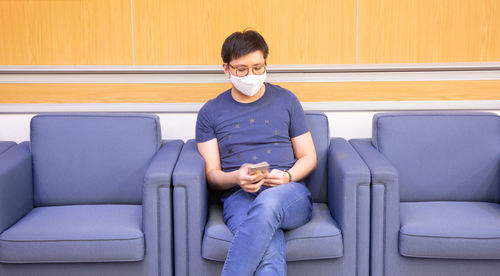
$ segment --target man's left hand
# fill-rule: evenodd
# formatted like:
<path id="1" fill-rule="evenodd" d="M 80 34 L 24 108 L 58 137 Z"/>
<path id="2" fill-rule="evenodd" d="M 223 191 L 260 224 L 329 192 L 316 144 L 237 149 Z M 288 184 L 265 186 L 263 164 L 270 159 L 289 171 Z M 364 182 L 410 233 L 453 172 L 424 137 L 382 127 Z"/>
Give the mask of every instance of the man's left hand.
<path id="1" fill-rule="evenodd" d="M 288 173 L 284 171 L 273 169 L 268 175 L 265 179 L 263 185 L 267 187 L 272 187 L 288 183 L 290 181 Z"/>

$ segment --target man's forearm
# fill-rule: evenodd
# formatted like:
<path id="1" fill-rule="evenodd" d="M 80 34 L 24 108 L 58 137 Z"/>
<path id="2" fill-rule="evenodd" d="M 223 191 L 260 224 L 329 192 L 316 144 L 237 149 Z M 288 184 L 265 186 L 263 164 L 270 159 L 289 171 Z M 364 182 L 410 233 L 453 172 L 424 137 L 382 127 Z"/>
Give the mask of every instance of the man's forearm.
<path id="1" fill-rule="evenodd" d="M 294 165 L 289 171 L 292 177 L 291 181 L 296 182 L 301 180 L 304 178 L 311 172 L 316 168 L 317 161 L 316 160 L 316 156 L 311 155 L 307 155 L 300 158 L 296 161 Z"/>
<path id="2" fill-rule="evenodd" d="M 233 187 L 237 185 L 238 182 L 237 177 L 237 171 L 227 172 L 225 172 L 221 170 L 212 170 L 207 173 L 207 177 L 208 183 L 210 188 L 218 190 L 225 190 Z"/>

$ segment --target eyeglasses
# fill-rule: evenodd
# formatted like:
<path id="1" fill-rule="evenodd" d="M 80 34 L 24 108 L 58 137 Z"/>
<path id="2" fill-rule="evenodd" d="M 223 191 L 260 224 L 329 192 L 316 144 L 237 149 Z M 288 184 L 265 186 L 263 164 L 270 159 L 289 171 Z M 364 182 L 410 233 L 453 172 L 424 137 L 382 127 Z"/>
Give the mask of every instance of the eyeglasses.
<path id="1" fill-rule="evenodd" d="M 228 66 L 234 69 L 235 73 L 236 71 L 236 76 L 241 77 L 247 76 L 249 73 L 249 67 L 242 66 L 240 67 L 235 67 L 233 66 L 228 63 Z M 254 75 L 261 75 L 265 73 L 266 69 L 266 65 L 265 64 L 263 65 L 257 65 L 251 68 Z"/>

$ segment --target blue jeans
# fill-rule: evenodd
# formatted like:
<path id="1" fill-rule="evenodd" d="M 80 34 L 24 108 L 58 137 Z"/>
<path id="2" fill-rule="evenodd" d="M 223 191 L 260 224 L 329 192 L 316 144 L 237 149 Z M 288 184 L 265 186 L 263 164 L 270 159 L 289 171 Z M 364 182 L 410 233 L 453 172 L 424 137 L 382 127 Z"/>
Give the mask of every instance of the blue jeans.
<path id="1" fill-rule="evenodd" d="M 223 268 L 222 275 L 232 276 L 237 275 L 286 275 L 286 259 L 285 240 L 283 230 L 288 230 L 301 226 L 310 220 L 312 212 L 312 201 L 310 192 L 303 183 L 292 182 L 271 188 L 265 189 L 253 194 L 248 193 L 240 189 L 223 200 L 223 215 L 225 223 L 235 235 Z"/>

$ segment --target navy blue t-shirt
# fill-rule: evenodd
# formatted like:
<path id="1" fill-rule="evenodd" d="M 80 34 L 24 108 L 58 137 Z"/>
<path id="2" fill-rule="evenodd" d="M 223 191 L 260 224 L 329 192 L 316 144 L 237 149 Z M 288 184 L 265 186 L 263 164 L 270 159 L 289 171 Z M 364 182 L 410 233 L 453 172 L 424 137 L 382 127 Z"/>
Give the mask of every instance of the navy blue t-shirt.
<path id="1" fill-rule="evenodd" d="M 214 99 L 208 101 L 199 111 L 196 126 L 196 142 L 200 143 L 216 138 L 218 142 L 222 170 L 226 172 L 237 170 L 243 163 L 257 163 L 266 161 L 270 164 L 270 168 L 283 170 L 292 168 L 296 160 L 290 139 L 310 131 L 307 126 L 303 109 L 297 98 L 292 92 L 277 85 L 265 83 L 266 87 L 264 95 L 256 101 L 249 103 L 240 103 L 233 99 L 230 89 L 224 92 Z"/>

